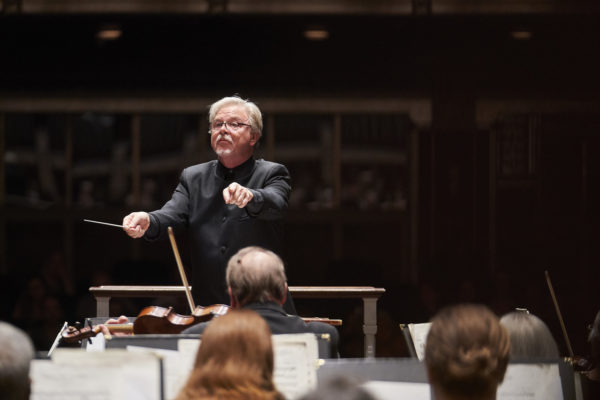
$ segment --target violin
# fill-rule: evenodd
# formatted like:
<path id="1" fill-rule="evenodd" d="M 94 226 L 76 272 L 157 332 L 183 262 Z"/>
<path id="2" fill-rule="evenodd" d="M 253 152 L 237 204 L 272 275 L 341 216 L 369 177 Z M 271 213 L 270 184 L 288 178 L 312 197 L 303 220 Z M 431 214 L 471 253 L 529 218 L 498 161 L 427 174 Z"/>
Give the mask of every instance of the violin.
<path id="1" fill-rule="evenodd" d="M 143 334 L 179 334 L 185 329 L 198 323 L 208 321 L 215 317 L 223 315 L 229 311 L 230 307 L 222 304 L 207 306 L 208 307 L 197 306 L 192 315 L 182 315 L 174 312 L 172 307 L 167 308 L 156 306 L 145 307 L 138 315 L 133 323 L 119 324 L 103 324 L 112 333 Z M 67 327 L 61 334 L 63 343 L 72 343 L 95 336 L 101 332 L 101 325 L 83 327 L 82 329 L 72 326 Z"/>
<path id="2" fill-rule="evenodd" d="M 152 306 L 144 308 L 138 315 L 133 324 L 104 324 L 112 333 L 121 332 L 126 332 L 136 334 L 176 334 L 181 333 L 184 329 L 198 323 L 208 321 L 217 316 L 223 315 L 228 312 L 230 307 L 222 304 L 218 304 L 205 307 L 199 306 L 195 306 L 192 297 L 191 292 L 175 240 L 172 227 L 168 226 L 168 230 L 170 241 L 186 294 L 189 305 L 192 311 L 191 315 L 184 315 L 178 314 L 173 311 L 173 307 L 166 308 L 157 306 Z M 69 343 L 92 337 L 101 332 L 100 326 L 79 329 L 75 327 L 70 326 L 63 331 L 62 336 L 63 341 Z"/>
<path id="3" fill-rule="evenodd" d="M 197 306 L 192 315 L 182 315 L 174 312 L 171 306 L 167 308 L 156 306 L 145 307 L 139 314 L 133 324 L 133 330 L 134 334 L 149 334 L 153 333 L 170 334 L 177 334 L 189 327 L 198 323 L 209 321 L 214 317 L 224 315 L 229 311 L 230 307 L 222 304 L 207 306 L 208 307 Z"/>
<path id="4" fill-rule="evenodd" d="M 66 343 L 75 343 L 88 338 L 94 337 L 101 332 L 101 325 L 94 326 L 89 326 L 81 328 L 78 328 L 74 326 L 68 326 L 61 334 L 61 342 Z M 105 326 L 110 326 L 110 333 L 120 333 L 131 334 L 133 331 L 133 326 L 132 322 L 127 324 L 108 324 Z"/>

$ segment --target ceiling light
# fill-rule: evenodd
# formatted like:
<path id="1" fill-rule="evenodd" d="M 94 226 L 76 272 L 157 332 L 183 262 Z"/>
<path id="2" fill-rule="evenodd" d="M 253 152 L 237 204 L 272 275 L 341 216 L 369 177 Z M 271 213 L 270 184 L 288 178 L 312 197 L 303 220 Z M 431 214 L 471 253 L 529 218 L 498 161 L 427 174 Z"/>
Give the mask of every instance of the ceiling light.
<path id="1" fill-rule="evenodd" d="M 113 27 L 105 27 L 100 29 L 96 34 L 96 38 L 102 40 L 115 40 L 121 37 L 122 33 L 122 31 L 120 28 L 112 26 Z"/>
<path id="2" fill-rule="evenodd" d="M 532 38 L 532 32 L 530 31 L 526 31 L 522 30 L 524 31 L 512 31 L 511 33 L 511 37 L 516 40 L 528 40 Z"/>
<path id="3" fill-rule="evenodd" d="M 306 39 L 316 41 L 325 40 L 329 38 L 329 33 L 327 30 L 323 29 L 308 29 L 304 31 L 304 36 Z"/>

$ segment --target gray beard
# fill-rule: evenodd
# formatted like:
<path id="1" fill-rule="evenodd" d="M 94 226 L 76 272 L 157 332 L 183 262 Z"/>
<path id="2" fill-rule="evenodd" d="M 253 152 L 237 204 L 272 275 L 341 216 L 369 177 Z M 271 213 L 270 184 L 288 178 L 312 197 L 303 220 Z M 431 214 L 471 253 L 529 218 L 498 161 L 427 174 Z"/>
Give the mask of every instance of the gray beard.
<path id="1" fill-rule="evenodd" d="M 233 150 L 231 149 L 219 149 L 215 150 L 215 152 L 219 157 L 226 156 L 231 154 Z"/>

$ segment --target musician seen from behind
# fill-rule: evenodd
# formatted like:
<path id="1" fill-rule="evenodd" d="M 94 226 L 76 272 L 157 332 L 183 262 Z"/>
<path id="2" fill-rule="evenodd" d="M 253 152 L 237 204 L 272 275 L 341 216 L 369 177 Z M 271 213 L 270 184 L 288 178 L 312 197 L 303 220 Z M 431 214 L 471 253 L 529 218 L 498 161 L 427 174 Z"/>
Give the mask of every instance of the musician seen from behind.
<path id="1" fill-rule="evenodd" d="M 336 358 L 338 354 L 339 333 L 335 327 L 322 322 L 312 322 L 306 323 L 300 316 L 287 314 L 282 307 L 286 297 L 287 287 L 285 270 L 281 258 L 271 251 L 255 246 L 240 249 L 229 261 L 226 272 L 227 289 L 232 307 L 254 310 L 267 322 L 272 334 L 310 333 L 321 334 L 329 334 L 331 355 Z M 202 333 L 211 322 L 210 321 L 197 324 L 183 331 L 184 334 L 195 334 Z"/>
<path id="2" fill-rule="evenodd" d="M 559 358 L 559 353 L 557 344 L 552 335 L 550 330 L 543 320 L 523 308 L 519 308 L 514 311 L 507 313 L 500 318 L 500 322 L 509 334 L 511 347 L 510 356 L 512 360 L 520 360 L 533 358 L 542 359 L 555 359 Z"/>
<path id="3" fill-rule="evenodd" d="M 192 166 L 184 169 L 171 199 L 159 210 L 151 212 L 134 212 L 123 218 L 123 228 L 130 237 L 137 238 L 143 237 L 150 241 L 167 238 L 169 225 L 177 232 L 187 230 L 193 243 L 191 247 L 192 293 L 196 304 L 208 305 L 228 302 L 224 276 L 227 262 L 240 248 L 252 245 L 264 247 L 280 254 L 282 245 L 282 220 L 291 190 L 289 173 L 285 166 L 260 159 L 255 159 L 253 155 L 263 128 L 261 111 L 254 103 L 236 96 L 223 98 L 210 106 L 209 117 L 211 145 L 217 156 L 216 160 Z M 296 313 L 290 299 L 286 303 L 286 310 Z"/>
<path id="4" fill-rule="evenodd" d="M 30 376 L 31 362 L 34 357 L 34 347 L 30 338 L 25 332 L 13 325 L 0 320 L 0 342 L 2 345 L 0 348 L 0 399 L 5 400 L 26 400 L 30 398 L 31 390 L 31 381 Z"/>
<path id="5" fill-rule="evenodd" d="M 508 333 L 494 313 L 483 305 L 463 304 L 442 309 L 432 320 L 432 324 L 427 337 L 425 349 L 425 362 L 428 378 L 432 388 L 433 396 L 436 400 L 495 400 L 498 386 L 502 383 L 508 365 L 510 354 L 510 341 Z"/>
<path id="6" fill-rule="evenodd" d="M 222 399 L 285 400 L 283 394 L 278 391 L 273 380 L 274 364 L 274 352 L 269 328 L 263 319 L 252 310 L 233 310 L 223 316 L 218 318 L 208 327 L 203 335 L 191 374 L 175 400 L 211 400 Z"/>

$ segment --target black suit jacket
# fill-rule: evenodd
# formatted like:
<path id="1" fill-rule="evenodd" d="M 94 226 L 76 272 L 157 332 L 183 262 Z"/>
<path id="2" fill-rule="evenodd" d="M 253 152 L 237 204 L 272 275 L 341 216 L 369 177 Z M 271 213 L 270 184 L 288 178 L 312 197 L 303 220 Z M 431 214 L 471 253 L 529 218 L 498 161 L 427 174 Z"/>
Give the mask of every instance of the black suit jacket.
<path id="1" fill-rule="evenodd" d="M 338 354 L 339 334 L 335 327 L 325 323 L 319 322 L 312 322 L 306 323 L 300 316 L 287 314 L 279 304 L 272 302 L 266 303 L 251 303 L 245 305 L 241 308 L 250 309 L 258 313 L 266 322 L 273 334 L 311 333 L 320 334 L 330 334 L 331 355 L 335 358 Z M 186 329 L 181 333 L 188 334 L 202 334 L 210 322 L 210 321 L 197 324 Z"/>
<path id="2" fill-rule="evenodd" d="M 145 235 L 146 239 L 154 240 L 168 237 L 167 228 L 172 226 L 176 234 L 187 230 L 191 238 L 191 281 L 194 300 L 198 305 L 228 304 L 229 300 L 226 290 L 225 271 L 228 259 L 241 248 L 252 245 L 261 246 L 281 255 L 282 239 L 282 221 L 284 212 L 287 208 L 289 195 L 291 191 L 289 173 L 283 165 L 251 158 L 235 169 L 228 169 L 216 160 L 183 169 L 178 185 L 171 198 L 161 209 L 150 213 L 151 224 Z M 250 189 L 254 197 L 245 208 L 241 209 L 234 205 L 228 205 L 224 202 L 222 192 L 233 181 Z"/>

